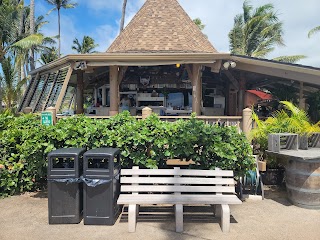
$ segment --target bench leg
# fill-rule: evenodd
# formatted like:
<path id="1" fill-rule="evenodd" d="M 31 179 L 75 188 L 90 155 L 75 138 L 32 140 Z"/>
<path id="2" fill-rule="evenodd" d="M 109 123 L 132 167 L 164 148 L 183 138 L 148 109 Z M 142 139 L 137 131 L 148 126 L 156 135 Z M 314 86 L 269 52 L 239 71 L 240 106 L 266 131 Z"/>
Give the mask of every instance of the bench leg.
<path id="1" fill-rule="evenodd" d="M 221 206 L 221 227 L 223 232 L 226 233 L 230 231 L 230 209 L 229 205 L 224 204 L 222 205 Z"/>
<path id="2" fill-rule="evenodd" d="M 175 214 L 176 228 L 176 232 L 183 232 L 183 205 L 181 204 L 176 204 L 175 207 Z"/>
<path id="3" fill-rule="evenodd" d="M 128 211 L 128 218 L 129 232 L 135 232 L 136 230 L 137 216 L 139 213 L 138 211 L 139 207 L 138 205 L 132 204 L 130 206 L 129 204 Z"/>

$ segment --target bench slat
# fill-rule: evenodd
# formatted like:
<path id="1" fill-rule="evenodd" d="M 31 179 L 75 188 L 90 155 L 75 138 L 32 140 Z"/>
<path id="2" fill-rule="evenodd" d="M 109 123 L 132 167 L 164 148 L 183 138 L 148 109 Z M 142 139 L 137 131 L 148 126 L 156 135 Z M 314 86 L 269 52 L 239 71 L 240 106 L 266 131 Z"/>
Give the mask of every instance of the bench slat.
<path id="1" fill-rule="evenodd" d="M 232 178 L 204 178 L 184 177 L 177 178 L 171 177 L 121 177 L 121 184 L 137 183 L 142 184 L 192 184 L 196 184 L 213 185 L 217 184 L 222 185 L 234 185 L 234 179 Z"/>
<path id="2" fill-rule="evenodd" d="M 141 194 L 137 195 L 127 194 L 121 194 L 117 202 L 119 204 L 241 204 L 242 202 L 238 199 L 236 195 L 185 195 L 163 194 Z"/>
<path id="3" fill-rule="evenodd" d="M 233 171 L 225 170 L 198 170 L 178 169 L 180 170 L 174 169 L 123 169 L 121 170 L 121 174 L 122 176 L 129 175 L 148 175 L 152 176 L 157 175 L 169 176 L 167 175 L 173 176 L 177 175 L 184 176 L 209 176 L 216 177 L 214 176 L 227 177 L 233 177 Z"/>
<path id="4" fill-rule="evenodd" d="M 122 185 L 121 187 L 121 191 L 124 192 L 193 192 L 211 192 L 234 193 L 236 189 L 232 186 L 184 186 L 164 185 L 140 185 L 136 186 L 128 185 Z"/>

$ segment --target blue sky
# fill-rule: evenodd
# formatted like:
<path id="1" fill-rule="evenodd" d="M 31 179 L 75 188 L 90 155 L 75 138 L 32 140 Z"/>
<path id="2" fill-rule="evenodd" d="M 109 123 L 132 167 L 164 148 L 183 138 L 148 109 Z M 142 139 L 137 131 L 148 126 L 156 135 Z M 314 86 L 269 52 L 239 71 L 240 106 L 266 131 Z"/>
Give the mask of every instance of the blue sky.
<path id="1" fill-rule="evenodd" d="M 106 50 L 119 32 L 119 23 L 121 15 L 122 0 L 73 0 L 79 4 L 75 9 L 62 9 L 62 53 L 67 54 L 74 53 L 71 49 L 73 39 L 76 37 L 80 40 L 86 35 L 92 36 L 99 45 L 97 50 L 102 52 Z M 316 26 L 320 25 L 319 13 L 320 11 L 320 0 L 309 0 L 303 1 L 293 0 L 251 0 L 252 5 L 257 6 L 267 3 L 273 3 L 279 15 L 280 20 L 284 21 L 284 36 L 286 47 L 277 48 L 269 57 L 270 58 L 285 55 L 292 55 L 299 54 L 308 55 L 307 59 L 300 61 L 301 64 L 320 67 L 320 47 L 319 43 L 320 33 L 309 39 L 307 36 L 309 30 Z M 206 26 L 204 32 L 218 51 L 223 52 L 229 52 L 228 34 L 233 24 L 233 19 L 235 15 L 241 13 L 243 0 L 179 0 L 180 3 L 192 19 L 198 17 L 203 21 Z M 35 0 L 36 4 L 36 15 L 45 15 L 49 23 L 43 27 L 43 33 L 49 36 L 53 36 L 57 35 L 57 13 L 53 12 L 48 16 L 45 14 L 52 8 L 43 0 Z M 126 23 L 128 23 L 146 0 L 128 0 Z M 26 5 L 30 2 L 27 0 Z"/>

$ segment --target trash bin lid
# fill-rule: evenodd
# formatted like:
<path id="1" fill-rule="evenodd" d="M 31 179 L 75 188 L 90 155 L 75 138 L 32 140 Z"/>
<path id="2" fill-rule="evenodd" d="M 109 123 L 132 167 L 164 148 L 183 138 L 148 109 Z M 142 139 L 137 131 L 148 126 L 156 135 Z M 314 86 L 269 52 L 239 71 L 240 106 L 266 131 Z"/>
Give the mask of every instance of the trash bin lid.
<path id="1" fill-rule="evenodd" d="M 120 149 L 116 148 L 96 148 L 98 149 L 93 149 L 88 151 L 84 153 L 84 157 L 98 157 L 113 156 L 118 155 L 120 153 Z"/>
<path id="2" fill-rule="evenodd" d="M 78 156 L 82 154 L 87 150 L 83 148 L 61 148 L 63 149 L 58 149 L 53 151 L 48 154 L 48 157 L 57 156 L 63 157 L 67 157 L 72 156 L 70 157 L 77 156 Z"/>

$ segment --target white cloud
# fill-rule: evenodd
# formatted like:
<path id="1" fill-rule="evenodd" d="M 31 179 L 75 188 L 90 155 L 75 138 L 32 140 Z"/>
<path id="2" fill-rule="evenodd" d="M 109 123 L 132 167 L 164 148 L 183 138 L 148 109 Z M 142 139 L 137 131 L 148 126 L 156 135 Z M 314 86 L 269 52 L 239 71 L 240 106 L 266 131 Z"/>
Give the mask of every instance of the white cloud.
<path id="1" fill-rule="evenodd" d="M 78 0 L 77 2 L 80 4 L 86 5 L 89 9 L 97 11 L 102 11 L 108 9 L 120 10 L 122 7 L 121 1 L 117 0 Z"/>
<path id="2" fill-rule="evenodd" d="M 301 1 L 283 0 L 251 0 L 251 4 L 256 7 L 268 3 L 273 3 L 279 15 L 279 19 L 284 22 L 284 38 L 286 47 L 277 47 L 275 51 L 268 57 L 271 58 L 284 55 L 305 55 L 309 58 L 299 61 L 303 64 L 320 67 L 320 47 L 318 43 L 319 35 L 315 36 L 311 39 L 308 39 L 307 35 L 309 30 L 316 26 L 320 26 L 319 17 L 320 1 L 316 0 Z M 220 0 L 200 0 L 194 1 L 184 0 L 180 0 L 180 2 L 191 18 L 199 17 L 206 26 L 204 32 L 218 51 L 225 52 L 229 52 L 228 34 L 233 25 L 234 16 L 242 12 L 242 5 L 243 1 L 235 0 L 222 1 Z"/>
<path id="3" fill-rule="evenodd" d="M 90 36 L 94 36 L 95 42 L 100 45 L 95 49 L 95 50 L 99 52 L 105 52 L 110 45 L 116 37 L 118 33 L 118 29 L 116 28 L 114 28 L 109 25 L 102 25 L 95 28 L 95 31 L 90 33 Z"/>

